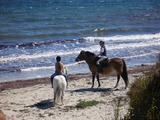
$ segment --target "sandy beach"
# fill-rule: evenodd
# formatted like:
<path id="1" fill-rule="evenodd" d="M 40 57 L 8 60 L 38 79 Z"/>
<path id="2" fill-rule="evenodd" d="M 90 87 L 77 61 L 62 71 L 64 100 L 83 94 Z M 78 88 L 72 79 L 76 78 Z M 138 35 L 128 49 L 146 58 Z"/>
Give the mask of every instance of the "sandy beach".
<path id="1" fill-rule="evenodd" d="M 93 89 L 90 88 L 92 80 L 91 79 L 91 73 L 81 74 L 69 74 L 69 87 L 65 90 L 64 101 L 64 105 L 59 104 L 54 106 L 53 101 L 53 90 L 51 87 L 49 78 L 41 78 L 29 80 L 20 80 L 8 82 L 4 82 L 0 83 L 0 107 L 6 115 L 9 120 L 52 120 L 50 119 L 59 120 L 114 120 L 116 115 L 117 102 L 120 98 L 121 102 L 120 103 L 119 119 L 123 117 L 127 112 L 129 100 L 127 93 L 129 89 L 131 84 L 135 81 L 137 77 L 139 77 L 148 71 L 153 67 L 146 65 L 142 65 L 140 66 L 136 66 L 128 69 L 129 83 L 128 89 L 124 90 L 124 86 L 125 86 L 124 82 L 121 77 L 118 87 L 115 89 L 113 89 L 116 83 L 116 76 L 114 73 L 109 75 L 103 76 L 100 75 L 101 88 L 97 88 L 97 81 L 95 81 L 95 85 Z M 89 101 L 91 100 L 95 100 L 100 102 L 95 106 L 84 108 L 85 109 L 77 108 L 76 105 L 81 101 Z"/>

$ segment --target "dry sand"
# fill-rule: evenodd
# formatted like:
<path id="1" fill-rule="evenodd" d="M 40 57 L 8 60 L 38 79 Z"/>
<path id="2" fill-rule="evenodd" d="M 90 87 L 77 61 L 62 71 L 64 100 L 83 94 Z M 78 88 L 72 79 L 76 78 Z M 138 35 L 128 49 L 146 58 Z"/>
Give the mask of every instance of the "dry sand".
<path id="1" fill-rule="evenodd" d="M 118 99 L 121 99 L 121 104 L 119 108 L 119 119 L 123 117 L 127 112 L 129 100 L 127 93 L 129 89 L 131 83 L 135 81 L 137 77 L 141 76 L 145 72 L 151 69 L 151 66 L 136 66 L 128 69 L 129 77 L 129 83 L 130 81 L 129 87 L 125 90 L 123 89 L 125 85 L 123 80 L 121 78 L 117 89 L 113 89 L 116 83 L 116 76 L 113 74 L 105 76 L 100 76 L 101 88 L 96 88 L 98 85 L 95 79 L 95 85 L 93 89 L 91 89 L 91 74 L 78 74 L 69 76 L 69 85 L 65 92 L 64 99 L 64 105 L 59 104 L 54 106 L 53 101 L 53 90 L 50 84 L 49 78 L 43 78 L 31 80 L 15 81 L 10 82 L 0 83 L 0 107 L 6 115 L 9 120 L 67 120 L 114 120 L 116 116 L 116 112 L 117 104 Z M 75 108 L 78 102 L 86 100 L 85 101 L 95 100 L 100 102 L 96 106 L 88 107 L 83 109 L 79 108 Z"/>

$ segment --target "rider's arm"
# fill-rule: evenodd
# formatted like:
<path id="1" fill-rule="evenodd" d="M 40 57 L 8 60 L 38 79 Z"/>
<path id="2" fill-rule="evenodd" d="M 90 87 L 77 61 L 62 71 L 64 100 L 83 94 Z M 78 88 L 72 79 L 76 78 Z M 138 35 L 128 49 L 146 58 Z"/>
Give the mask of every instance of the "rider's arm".
<path id="1" fill-rule="evenodd" d="M 64 72 L 64 65 L 61 63 L 62 68 L 62 72 Z"/>
<path id="2" fill-rule="evenodd" d="M 104 48 L 101 48 L 100 51 L 100 53 L 95 56 L 101 56 L 104 51 Z"/>

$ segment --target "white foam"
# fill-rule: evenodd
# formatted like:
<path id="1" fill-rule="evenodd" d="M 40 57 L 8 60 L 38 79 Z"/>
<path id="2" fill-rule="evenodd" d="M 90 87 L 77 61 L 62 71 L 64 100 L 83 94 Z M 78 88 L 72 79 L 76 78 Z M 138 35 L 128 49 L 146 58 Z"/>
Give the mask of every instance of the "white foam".
<path id="1" fill-rule="evenodd" d="M 36 67 L 26 68 L 19 70 L 22 72 L 33 71 L 40 70 L 44 70 L 47 69 L 45 70 L 50 69 L 54 69 L 54 66 L 44 66 L 42 67 Z M 159 51 L 152 51 L 154 52 L 140 54 L 132 56 L 121 57 L 121 58 L 125 59 L 132 58 L 130 59 L 134 58 L 143 57 L 150 55 L 157 54 L 159 54 Z M 81 62 L 76 62 L 68 64 L 65 64 L 66 67 L 75 66 L 79 64 L 83 64 L 86 62 L 83 61 L 79 61 Z"/>
<path id="2" fill-rule="evenodd" d="M 55 67 L 53 66 L 44 66 L 42 67 L 35 67 L 25 68 L 20 70 L 21 72 L 32 71 L 40 70 L 47 69 L 55 69 Z M 84 61 L 80 61 L 80 62 L 71 63 L 69 64 L 65 64 L 66 67 L 74 66 L 80 64 L 80 63 L 84 63 Z"/>
<path id="3" fill-rule="evenodd" d="M 112 40 L 117 41 L 122 41 L 118 44 L 109 44 L 109 47 L 106 43 L 107 49 L 108 51 L 121 49 L 127 49 L 131 48 L 135 49 L 141 47 L 156 46 L 160 46 L 160 34 L 151 34 L 147 35 L 134 35 L 122 36 L 104 37 L 85 37 L 86 41 L 94 41 L 94 42 L 98 40 L 111 41 L 112 43 Z M 5 62 L 17 60 L 28 59 L 26 60 L 30 59 L 43 58 L 51 57 L 59 55 L 62 56 L 66 55 L 79 54 L 81 50 L 92 51 L 90 52 L 95 52 L 99 51 L 99 45 L 97 44 L 95 45 L 82 47 L 64 51 L 65 50 L 54 51 L 46 52 L 31 54 L 22 54 L 18 55 L 2 56 L 0 58 L 0 62 Z M 140 42 L 136 42 L 137 40 L 141 40 Z M 127 41 L 132 41 L 131 43 L 129 42 L 124 42 Z"/>
<path id="4" fill-rule="evenodd" d="M 130 43 L 124 44 L 126 43 L 117 45 L 111 46 L 110 45 L 107 49 L 109 50 L 118 49 L 133 48 L 145 47 L 152 46 L 160 46 L 160 40 L 154 40 L 150 41 L 137 43 L 132 43 L 128 44 Z"/>
<path id="5" fill-rule="evenodd" d="M 85 37 L 84 39 L 87 41 L 94 42 L 102 40 L 105 41 L 126 41 L 133 40 L 131 41 L 136 40 L 145 40 L 156 39 L 160 39 L 160 33 L 156 33 L 158 34 L 151 34 L 137 35 L 124 35 L 126 36 L 119 35 L 108 37 Z"/>
<path id="6" fill-rule="evenodd" d="M 73 50 L 71 51 L 57 51 L 47 52 L 32 54 L 27 54 L 15 55 L 7 56 L 3 57 L 5 56 L 0 57 L 0 62 L 10 61 L 22 59 L 32 59 L 46 57 L 50 57 L 60 55 L 61 56 L 62 55 L 66 55 L 75 54 L 79 53 L 79 51 Z"/>
<path id="7" fill-rule="evenodd" d="M 86 41 L 92 42 L 90 41 L 95 42 L 102 40 L 106 42 L 106 43 L 110 41 L 110 43 L 112 43 L 112 41 L 122 41 L 119 44 L 106 44 L 107 50 L 114 50 L 119 49 L 134 48 L 144 47 L 155 46 L 160 46 L 160 34 L 151 34 L 147 35 L 135 35 L 121 36 L 105 37 L 88 37 L 84 38 L 86 39 Z M 89 48 L 88 49 L 93 52 L 93 51 L 96 52 L 94 51 L 99 51 L 99 46 L 98 44 Z M 129 43 L 130 42 L 132 43 Z"/>
<path id="8" fill-rule="evenodd" d="M 45 69 L 54 69 L 54 67 L 52 66 L 44 66 L 42 67 L 35 67 L 25 68 L 20 70 L 21 72 L 30 71 L 40 70 Z"/>
<path id="9" fill-rule="evenodd" d="M 143 57 L 151 55 L 153 55 L 157 54 L 158 56 L 159 52 L 160 51 L 152 51 L 154 52 L 140 54 L 131 56 L 121 57 L 122 58 L 126 59 L 131 58 L 129 59 L 134 58 Z"/>

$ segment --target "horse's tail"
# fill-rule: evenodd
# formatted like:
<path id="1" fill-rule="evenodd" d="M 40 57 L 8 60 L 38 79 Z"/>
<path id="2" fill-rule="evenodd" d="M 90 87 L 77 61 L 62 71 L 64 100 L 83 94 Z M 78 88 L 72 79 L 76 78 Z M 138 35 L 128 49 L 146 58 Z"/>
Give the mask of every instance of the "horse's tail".
<path id="1" fill-rule="evenodd" d="M 128 80 L 128 76 L 127 67 L 125 62 L 122 58 L 123 64 L 123 73 L 122 71 L 121 75 L 125 82 L 126 87 L 125 88 L 128 86 L 129 81 Z"/>
<path id="2" fill-rule="evenodd" d="M 57 102 L 61 101 L 60 100 L 61 94 L 61 90 L 59 85 L 57 85 L 57 86 L 54 93 L 55 93 L 55 97 Z"/>
<path id="3" fill-rule="evenodd" d="M 61 99 L 61 101 L 63 105 L 63 101 L 64 91 L 66 88 L 67 83 L 66 82 L 65 77 L 61 75 L 57 76 L 56 75 L 53 81 L 54 95 L 54 102 L 59 102 Z"/>

